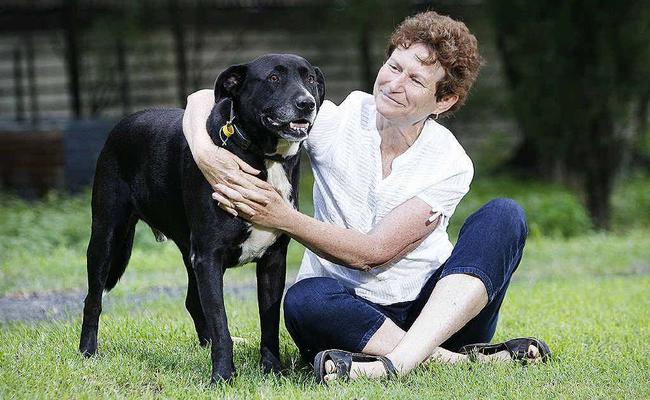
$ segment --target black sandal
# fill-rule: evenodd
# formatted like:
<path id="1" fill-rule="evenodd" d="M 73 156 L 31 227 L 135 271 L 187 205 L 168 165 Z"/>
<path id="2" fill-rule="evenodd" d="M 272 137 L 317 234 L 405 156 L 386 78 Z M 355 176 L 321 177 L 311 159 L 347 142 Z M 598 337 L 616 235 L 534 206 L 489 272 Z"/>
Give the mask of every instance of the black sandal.
<path id="1" fill-rule="evenodd" d="M 376 356 L 359 353 L 354 353 L 342 350 L 334 349 L 320 351 L 315 357 L 313 367 L 317 383 L 325 383 L 324 378 L 326 374 L 325 367 L 325 362 L 329 360 L 333 361 L 336 367 L 336 371 L 338 378 L 346 381 L 349 379 L 352 362 L 370 362 L 381 361 L 387 373 L 387 377 L 390 378 L 397 376 L 397 372 L 392 362 L 387 358 L 383 356 Z"/>
<path id="2" fill-rule="evenodd" d="M 542 362 L 546 362 L 552 354 L 548 346 L 543 340 L 531 337 L 525 337 L 512 339 L 502 343 L 491 344 L 487 343 L 483 343 L 469 344 L 464 346 L 459 349 L 458 353 L 469 355 L 472 361 L 476 360 L 477 354 L 490 355 L 505 350 L 509 352 L 513 360 L 521 361 L 525 363 L 531 359 L 528 356 L 528 349 L 531 344 L 538 349 Z"/>

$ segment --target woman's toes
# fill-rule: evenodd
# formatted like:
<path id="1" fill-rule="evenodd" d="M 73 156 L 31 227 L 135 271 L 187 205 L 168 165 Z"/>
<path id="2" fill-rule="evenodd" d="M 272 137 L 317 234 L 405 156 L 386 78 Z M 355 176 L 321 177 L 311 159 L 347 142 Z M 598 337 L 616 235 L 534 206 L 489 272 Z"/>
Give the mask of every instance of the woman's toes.
<path id="1" fill-rule="evenodd" d="M 338 375 L 337 376 L 336 366 L 332 360 L 326 360 L 324 365 L 325 373 L 326 373 L 323 379 L 324 379 L 325 382 L 330 382 L 337 379 Z"/>
<path id="2" fill-rule="evenodd" d="M 538 359 L 540 355 L 539 350 L 536 346 L 531 344 L 528 348 L 527 351 L 527 355 L 529 359 L 534 360 Z"/>
<path id="3" fill-rule="evenodd" d="M 331 360 L 326 360 L 325 363 L 325 370 L 326 374 L 329 374 L 336 373 L 336 367 L 333 361 Z"/>

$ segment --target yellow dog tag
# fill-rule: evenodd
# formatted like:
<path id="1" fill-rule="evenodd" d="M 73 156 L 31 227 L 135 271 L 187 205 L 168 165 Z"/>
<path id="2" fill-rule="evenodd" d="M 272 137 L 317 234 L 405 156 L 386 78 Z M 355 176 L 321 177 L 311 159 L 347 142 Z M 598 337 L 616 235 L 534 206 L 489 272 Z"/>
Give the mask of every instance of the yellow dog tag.
<path id="1" fill-rule="evenodd" d="M 228 138 L 234 133 L 234 127 L 232 123 L 230 122 L 226 122 L 226 124 L 222 127 L 222 131 L 224 135 L 227 139 Z"/>
<path id="2" fill-rule="evenodd" d="M 231 121 L 227 121 L 225 125 L 224 124 L 219 132 L 219 138 L 221 139 L 222 145 L 223 146 L 225 146 L 230 136 L 234 135 L 234 126 Z"/>

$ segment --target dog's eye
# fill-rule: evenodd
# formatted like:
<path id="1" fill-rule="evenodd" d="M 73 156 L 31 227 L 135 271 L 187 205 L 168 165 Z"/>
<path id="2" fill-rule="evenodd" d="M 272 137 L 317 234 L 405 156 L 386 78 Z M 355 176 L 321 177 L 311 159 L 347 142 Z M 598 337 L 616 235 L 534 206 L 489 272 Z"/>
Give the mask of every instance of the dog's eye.
<path id="1" fill-rule="evenodd" d="M 267 79 L 271 82 L 278 82 L 280 80 L 279 76 L 275 74 L 270 74 Z"/>
<path id="2" fill-rule="evenodd" d="M 309 75 L 307 81 L 308 79 L 308 83 L 310 84 L 313 84 L 315 81 L 315 79 L 313 75 Z"/>

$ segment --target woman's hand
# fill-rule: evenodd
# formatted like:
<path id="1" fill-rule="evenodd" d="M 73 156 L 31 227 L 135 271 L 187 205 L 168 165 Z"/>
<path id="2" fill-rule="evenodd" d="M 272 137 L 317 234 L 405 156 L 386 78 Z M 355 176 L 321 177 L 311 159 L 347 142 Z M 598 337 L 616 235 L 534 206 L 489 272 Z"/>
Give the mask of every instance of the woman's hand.
<path id="1" fill-rule="evenodd" d="M 209 144 L 198 150 L 195 159 L 197 165 L 212 187 L 218 184 L 224 184 L 231 181 L 238 181 L 249 178 L 253 178 L 250 174 L 256 175 L 261 172 L 255 169 L 227 150 L 219 147 L 213 144 Z"/>
<path id="2" fill-rule="evenodd" d="M 294 209 L 276 190 L 271 184 L 250 175 L 245 178 L 237 176 L 225 183 L 214 185 L 213 198 L 218 201 L 221 208 L 233 215 L 238 215 L 247 220 L 258 225 L 279 229 L 283 229 L 289 221 Z"/>
<path id="3" fill-rule="evenodd" d="M 195 162 L 211 186 L 229 181 L 235 177 L 244 178 L 250 174 L 257 175 L 260 171 L 253 168 L 236 156 L 225 149 L 216 146 L 212 141 L 206 129 L 206 122 L 214 106 L 214 92 L 210 90 L 200 90 L 188 96 L 186 109 L 183 116 L 183 132 Z"/>

